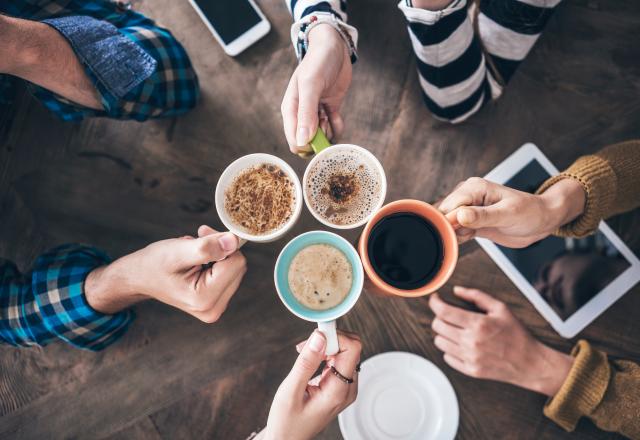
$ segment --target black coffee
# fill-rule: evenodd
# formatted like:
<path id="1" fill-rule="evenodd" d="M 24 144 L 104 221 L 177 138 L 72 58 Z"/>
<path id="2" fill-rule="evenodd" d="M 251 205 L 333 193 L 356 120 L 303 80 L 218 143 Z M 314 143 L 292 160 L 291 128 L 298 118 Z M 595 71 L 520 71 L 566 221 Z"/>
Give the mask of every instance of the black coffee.
<path id="1" fill-rule="evenodd" d="M 369 259 L 376 273 L 388 284 L 401 290 L 413 290 L 424 286 L 435 276 L 442 266 L 443 256 L 443 244 L 440 236 L 433 225 L 421 216 L 411 213 L 396 213 L 382 219 L 374 226 L 370 234 L 367 251 Z"/>

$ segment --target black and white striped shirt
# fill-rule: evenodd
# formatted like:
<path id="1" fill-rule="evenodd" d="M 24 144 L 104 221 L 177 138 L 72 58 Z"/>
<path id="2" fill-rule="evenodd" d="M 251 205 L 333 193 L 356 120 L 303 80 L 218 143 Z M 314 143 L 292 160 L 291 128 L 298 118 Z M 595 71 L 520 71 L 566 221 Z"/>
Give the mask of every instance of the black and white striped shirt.
<path id="1" fill-rule="evenodd" d="M 454 0 L 444 10 L 432 11 L 411 7 L 403 0 L 397 5 L 408 21 L 408 31 L 417 60 L 419 78 L 426 106 L 436 118 L 453 123 L 462 122 L 478 111 L 485 103 L 500 96 L 504 85 L 509 81 L 519 64 L 527 55 L 539 37 L 547 22 L 560 0 L 479 0 L 479 11 L 475 11 L 476 4 L 467 0 Z M 347 23 L 346 0 L 286 0 L 295 21 L 315 12 L 329 12 Z"/>

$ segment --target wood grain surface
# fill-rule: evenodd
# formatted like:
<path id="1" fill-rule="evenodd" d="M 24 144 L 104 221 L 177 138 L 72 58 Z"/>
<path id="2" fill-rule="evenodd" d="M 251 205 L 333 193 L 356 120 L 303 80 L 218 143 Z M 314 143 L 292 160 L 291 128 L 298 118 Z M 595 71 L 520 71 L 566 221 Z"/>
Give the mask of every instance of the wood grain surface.
<path id="1" fill-rule="evenodd" d="M 15 103 L 0 109 L 0 255 L 15 260 L 25 271 L 39 252 L 62 242 L 77 241 L 95 244 L 117 257 L 162 238 L 194 233 L 201 223 L 221 227 L 212 202 L 214 184 L 224 167 L 241 155 L 261 151 L 282 156 L 302 175 L 306 162 L 288 153 L 279 110 L 281 98 L 296 63 L 289 39 L 290 17 L 283 0 L 258 1 L 273 26 L 268 36 L 236 59 L 226 56 L 186 1 L 141 0 L 135 6 L 170 28 L 187 47 L 199 75 L 203 96 L 198 108 L 181 118 L 140 123 L 96 119 L 77 124 L 60 122 L 20 88 Z M 559 168 L 609 143 L 640 137 L 640 44 L 640 3 L 633 1 L 572 0 L 562 3 L 546 31 L 501 98 L 465 124 L 451 126 L 436 122 L 422 105 L 413 57 L 401 14 L 393 0 L 350 0 L 351 21 L 360 31 L 360 57 L 344 110 L 347 128 L 341 140 L 367 147 L 383 162 L 389 181 L 388 201 L 408 197 L 433 201 L 447 194 L 460 179 L 485 173 L 525 142 L 535 142 Z M 295 359 L 294 344 L 308 336 L 313 326 L 290 315 L 277 298 L 271 277 L 275 258 L 285 242 L 303 231 L 324 228 L 306 211 L 297 225 L 281 242 L 244 247 L 250 271 L 220 322 L 209 326 L 162 304 L 149 302 L 136 307 L 138 319 L 122 340 L 101 353 L 84 352 L 58 342 L 44 348 L 18 349 L 0 345 L 0 439 L 110 438 L 115 439 L 242 439 L 265 424 L 273 394 Z M 440 367 L 452 382 L 461 405 L 459 439 L 617 438 L 584 421 L 569 435 L 541 414 L 545 397 L 507 385 L 465 377 L 447 366 L 433 343 L 427 299 L 395 300 L 364 295 L 339 327 L 359 333 L 364 341 L 364 358 L 386 351 L 403 350 L 422 355 Z M 576 341 L 561 339 L 475 242 L 463 246 L 457 271 L 442 292 L 448 300 L 454 283 L 482 288 L 506 302 L 539 339 L 567 351 Z M 613 355 L 640 361 L 640 290 L 638 285 L 579 335 Z M 640 213 L 636 211 L 613 219 L 611 225 L 640 253 Z M 337 421 L 319 436 L 323 439 L 341 439 Z M 342 234 L 353 241 L 359 230 Z"/>

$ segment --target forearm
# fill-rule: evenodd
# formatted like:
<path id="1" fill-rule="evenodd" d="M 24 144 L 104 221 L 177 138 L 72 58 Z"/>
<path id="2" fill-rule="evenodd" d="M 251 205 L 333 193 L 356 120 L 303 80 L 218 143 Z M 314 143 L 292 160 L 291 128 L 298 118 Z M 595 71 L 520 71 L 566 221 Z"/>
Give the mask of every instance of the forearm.
<path id="1" fill-rule="evenodd" d="M 573 359 L 571 356 L 551 348 L 536 340 L 537 344 L 537 348 L 532 354 L 532 358 L 529 364 L 532 368 L 530 373 L 523 377 L 521 382 L 515 384 L 519 386 L 551 397 L 558 392 L 565 381 L 573 364 Z"/>
<path id="2" fill-rule="evenodd" d="M 48 25 L 43 23 L 4 16 L 0 16 L 0 39 L 3 43 L 0 48 L 0 73 L 10 74 L 19 77 L 51 91 L 79 105 L 95 109 L 102 109 L 102 105 L 97 91 L 87 76 L 81 63 L 65 38 L 57 31 Z"/>

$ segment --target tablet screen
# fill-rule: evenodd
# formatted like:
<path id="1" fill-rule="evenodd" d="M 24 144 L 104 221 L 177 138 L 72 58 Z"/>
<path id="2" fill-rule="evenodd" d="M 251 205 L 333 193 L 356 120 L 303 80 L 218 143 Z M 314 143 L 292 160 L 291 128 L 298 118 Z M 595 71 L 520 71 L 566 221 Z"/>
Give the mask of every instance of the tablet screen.
<path id="1" fill-rule="evenodd" d="M 564 322 L 567 319 L 632 265 L 599 230 L 596 234 L 581 239 L 563 238 L 551 236 L 522 249 L 514 249 L 498 246 L 503 253 L 538 292 Z M 533 193 L 551 175 L 534 159 L 504 184 L 518 190 Z"/>

